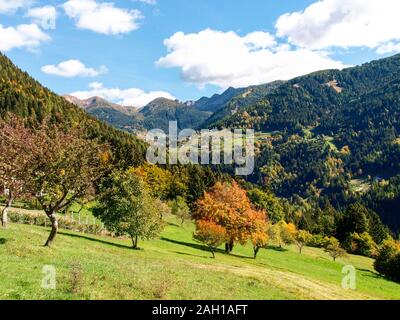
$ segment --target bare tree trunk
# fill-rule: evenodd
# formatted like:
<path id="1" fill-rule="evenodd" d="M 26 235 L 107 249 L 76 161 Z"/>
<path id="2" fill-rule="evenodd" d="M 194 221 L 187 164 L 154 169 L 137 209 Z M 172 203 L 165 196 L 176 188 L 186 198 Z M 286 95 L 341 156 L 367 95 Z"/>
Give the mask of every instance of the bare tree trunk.
<path id="1" fill-rule="evenodd" d="M 258 258 L 257 257 L 258 251 L 259 253 L 260 247 L 258 246 L 256 246 L 252 249 L 254 249 L 254 259 Z"/>
<path id="2" fill-rule="evenodd" d="M 215 259 L 215 253 L 213 248 L 211 247 L 210 246 L 210 250 L 212 254 L 212 258 Z"/>
<path id="3" fill-rule="evenodd" d="M 1 222 L 3 227 L 6 228 L 7 228 L 8 222 L 8 213 L 10 206 L 11 208 L 12 203 L 12 199 L 9 199 L 6 204 L 3 210 L 2 211 Z"/>
<path id="4" fill-rule="evenodd" d="M 227 243 L 225 243 L 225 251 L 228 255 L 230 253 L 229 248 L 229 244 Z"/>
<path id="5" fill-rule="evenodd" d="M 50 248 L 58 232 L 58 222 L 55 211 L 51 213 L 46 215 L 49 217 L 49 218 L 51 222 L 51 231 L 47 241 L 46 242 L 45 246 Z"/>
<path id="6" fill-rule="evenodd" d="M 228 243 L 229 252 L 230 254 L 233 250 L 234 246 L 234 241 L 232 240 Z"/>
<path id="7" fill-rule="evenodd" d="M 131 237 L 132 243 L 132 247 L 133 249 L 137 249 L 138 247 L 138 236 L 133 236 Z"/>
<path id="8" fill-rule="evenodd" d="M 231 240 L 225 244 L 225 250 L 227 254 L 230 254 L 233 250 L 234 245 L 234 241 Z"/>

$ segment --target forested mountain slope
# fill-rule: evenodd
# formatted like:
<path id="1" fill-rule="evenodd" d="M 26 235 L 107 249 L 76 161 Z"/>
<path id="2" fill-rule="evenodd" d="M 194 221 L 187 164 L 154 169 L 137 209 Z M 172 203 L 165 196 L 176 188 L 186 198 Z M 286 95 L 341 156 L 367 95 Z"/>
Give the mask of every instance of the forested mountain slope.
<path id="1" fill-rule="evenodd" d="M 66 100 L 80 107 L 88 113 L 96 118 L 109 124 L 117 128 L 130 132 L 158 129 L 168 131 L 170 121 L 177 121 L 179 129 L 194 128 L 199 128 L 212 113 L 207 111 L 200 110 L 194 107 L 192 103 L 187 103 L 176 100 L 172 100 L 164 98 L 157 98 L 142 108 L 126 107 L 115 104 L 98 97 L 93 97 L 86 100 L 81 100 L 72 96 L 63 96 Z"/>
<path id="2" fill-rule="evenodd" d="M 62 97 L 55 94 L 15 66 L 6 56 L 0 54 L 0 117 L 4 117 L 9 112 L 13 113 L 26 118 L 29 118 L 32 124 L 40 122 L 46 117 L 50 117 L 51 121 L 63 124 L 67 127 L 79 124 L 86 128 L 87 132 L 90 136 L 98 138 L 102 141 L 110 144 L 113 150 L 115 158 L 119 165 L 127 166 L 132 165 L 138 165 L 144 161 L 145 149 L 145 144 L 140 140 L 129 134 L 116 129 L 105 124 L 89 116 L 84 110 L 73 104 L 68 102 Z"/>
<path id="3" fill-rule="evenodd" d="M 139 111 L 139 115 L 143 117 L 142 125 L 146 130 L 157 129 L 161 129 L 167 132 L 169 127 L 169 121 L 178 121 L 178 128 L 181 130 L 189 128 L 198 128 L 209 117 L 211 113 L 194 108 L 192 104 L 162 98 L 158 98 L 150 103 Z"/>
<path id="4" fill-rule="evenodd" d="M 285 83 L 281 83 L 263 97 L 257 101 L 248 103 L 244 108 L 234 114 L 229 114 L 214 125 L 221 127 L 240 126 L 254 126 L 260 130 L 295 130 L 298 125 L 324 128 L 329 121 L 336 122 L 337 117 L 342 115 L 349 103 L 353 103 L 362 96 L 372 91 L 378 91 L 400 77 L 400 54 L 393 57 L 376 61 L 356 67 L 343 70 L 330 70 L 322 71 L 294 79 Z"/>
<path id="5" fill-rule="evenodd" d="M 395 206 L 400 196 L 399 179 L 395 177 L 400 175 L 400 54 L 392 57 L 372 62 L 361 66 L 340 71 L 330 70 L 318 72 L 283 83 L 255 103 L 250 104 L 214 123 L 211 127 L 240 128 L 252 128 L 266 136 L 267 143 L 259 145 L 255 175 L 251 176 L 252 181 L 270 187 L 283 197 L 293 197 L 300 196 L 318 203 L 323 207 L 328 201 L 339 208 L 360 198 L 371 208 L 375 209 L 394 230 L 400 229 L 400 217 Z"/>

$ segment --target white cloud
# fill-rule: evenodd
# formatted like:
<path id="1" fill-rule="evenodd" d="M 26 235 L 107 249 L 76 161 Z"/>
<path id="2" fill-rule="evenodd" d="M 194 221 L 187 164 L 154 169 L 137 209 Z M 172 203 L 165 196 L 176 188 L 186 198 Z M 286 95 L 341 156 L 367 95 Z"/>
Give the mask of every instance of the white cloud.
<path id="1" fill-rule="evenodd" d="M 276 44 L 275 38 L 270 34 L 265 32 L 256 31 L 246 35 L 243 39 L 243 43 L 251 49 L 257 50 L 270 48 L 275 46 Z"/>
<path id="2" fill-rule="evenodd" d="M 0 13 L 7 13 L 5 14 L 13 13 L 19 9 L 27 7 L 31 5 L 33 1 L 31 0 L 0 0 Z"/>
<path id="3" fill-rule="evenodd" d="M 81 61 L 73 59 L 64 61 L 56 65 L 47 65 L 42 67 L 41 69 L 44 73 L 69 78 L 81 76 L 84 77 L 95 77 L 99 75 L 107 72 L 107 68 L 103 66 L 98 69 L 90 68 L 86 67 Z"/>
<path id="4" fill-rule="evenodd" d="M 389 42 L 377 48 L 377 53 L 379 54 L 396 53 L 400 52 L 400 43 Z"/>
<path id="5" fill-rule="evenodd" d="M 283 37 L 287 37 L 290 43 L 304 48 L 313 49 L 324 49 L 332 47 L 339 47 L 343 48 L 356 47 L 361 47 L 376 48 L 381 46 L 390 41 L 400 39 L 400 21 L 399 17 L 400 7 L 400 0 L 321 0 L 309 6 L 303 11 L 288 13 L 281 16 L 276 23 L 277 35 Z"/>
<path id="6" fill-rule="evenodd" d="M 125 106 L 130 106 L 141 107 L 146 105 L 150 102 L 157 98 L 162 97 L 169 99 L 177 99 L 169 93 L 162 91 L 158 91 L 146 92 L 141 89 L 135 88 L 122 89 L 118 88 L 106 88 L 102 83 L 94 82 L 89 85 L 89 91 L 79 91 L 69 94 L 80 99 L 87 99 L 94 96 L 98 96 L 108 100 L 119 104 Z"/>
<path id="7" fill-rule="evenodd" d="M 155 0 L 136 0 L 136 1 L 144 3 L 149 5 L 153 5 L 157 4 L 157 1 Z"/>
<path id="8" fill-rule="evenodd" d="M 334 61 L 324 52 L 301 49 L 291 50 L 289 45 L 277 45 L 273 36 L 264 32 L 253 32 L 242 37 L 234 32 L 223 32 L 207 29 L 198 33 L 186 34 L 179 32 L 163 42 L 168 50 L 168 54 L 158 60 L 157 65 L 166 68 L 176 67 L 180 68 L 183 79 L 188 82 L 203 86 L 207 84 L 212 84 L 224 88 L 231 86 L 238 87 L 265 83 L 277 80 L 285 80 L 318 70 L 332 68 L 341 68 L 346 67 L 340 62 Z"/>
<path id="9" fill-rule="evenodd" d="M 138 21 L 143 18 L 139 10 L 129 10 L 115 7 L 114 3 L 105 2 L 101 3 L 94 0 L 69 0 L 62 5 L 66 13 L 70 18 L 74 19 L 78 28 L 83 29 L 87 29 L 101 34 L 112 35 L 124 34 L 139 28 Z"/>
<path id="10" fill-rule="evenodd" d="M 56 25 L 57 12 L 55 7 L 48 5 L 46 6 L 33 8 L 29 9 L 25 16 L 31 18 L 33 23 L 39 25 L 44 29 L 55 29 Z"/>
<path id="11" fill-rule="evenodd" d="M 11 50 L 15 48 L 19 48 L 34 49 L 40 46 L 42 42 L 49 41 L 51 38 L 45 33 L 35 24 L 25 24 L 19 25 L 15 27 L 5 27 L 0 24 L 0 51 L 7 51 Z"/>

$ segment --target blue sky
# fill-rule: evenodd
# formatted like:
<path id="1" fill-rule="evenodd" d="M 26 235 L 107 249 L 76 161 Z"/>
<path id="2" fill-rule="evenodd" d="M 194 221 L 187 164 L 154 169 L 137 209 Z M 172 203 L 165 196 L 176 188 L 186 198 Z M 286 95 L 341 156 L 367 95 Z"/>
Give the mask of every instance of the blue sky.
<path id="1" fill-rule="evenodd" d="M 20 67 L 28 72 L 46 86 L 60 94 L 73 93 L 82 97 L 95 93 L 119 103 L 143 105 L 158 94 L 185 100 L 196 99 L 222 91 L 229 86 L 242 86 L 289 78 L 323 68 L 350 66 L 394 54 L 399 51 L 400 27 L 392 12 L 399 12 L 399 0 L 323 0 L 318 3 L 314 0 L 141 0 L 116 0 L 104 1 L 96 0 L 44 1 L 16 0 L 13 6 L 9 0 L 0 0 L 0 49 Z M 55 29 L 42 21 L 48 12 L 57 12 Z M 68 61 L 64 66 L 58 64 Z M 47 8 L 44 12 L 37 9 Z M 170 39 L 167 45 L 165 39 Z"/>

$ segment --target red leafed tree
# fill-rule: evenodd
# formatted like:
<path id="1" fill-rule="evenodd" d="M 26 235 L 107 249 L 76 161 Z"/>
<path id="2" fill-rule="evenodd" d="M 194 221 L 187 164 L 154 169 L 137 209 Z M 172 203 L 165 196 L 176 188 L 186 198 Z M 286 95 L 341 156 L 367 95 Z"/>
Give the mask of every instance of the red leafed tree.
<path id="1" fill-rule="evenodd" d="M 25 184 L 26 173 L 27 173 L 32 160 L 33 153 L 32 152 L 33 148 L 32 131 L 26 128 L 22 120 L 12 115 L 8 115 L 7 120 L 0 120 L 0 188 L 6 197 L 6 203 L 1 213 L 2 226 L 7 228 L 8 216 L 7 212 L 12 205 L 15 199 L 26 193 Z"/>
<path id="2" fill-rule="evenodd" d="M 13 200 L 23 192 L 35 197 L 50 220 L 52 228 L 45 246 L 51 246 L 58 232 L 58 222 L 56 214 L 73 202 L 88 196 L 88 193 L 93 192 L 94 183 L 98 180 L 107 168 L 110 155 L 107 147 L 85 137 L 83 130 L 76 126 L 67 129 L 51 124 L 48 120 L 44 120 L 42 124 L 34 128 L 29 128 L 25 126 L 22 120 L 14 116 L 9 115 L 10 122 L 0 121 L 0 175 L 1 181 L 7 191 L 8 197 L 6 209 L 11 205 Z M 3 210 L 3 222 L 7 221 L 7 210 Z"/>
<path id="3" fill-rule="evenodd" d="M 33 151 L 34 157 L 27 173 L 26 186 L 31 193 L 35 196 L 51 222 L 52 229 L 45 246 L 51 246 L 58 232 L 58 224 L 57 213 L 74 202 L 89 195 L 93 190 L 94 185 L 102 175 L 108 166 L 109 152 L 106 146 L 98 144 L 96 141 L 87 139 L 84 134 L 83 130 L 77 127 L 66 130 L 58 126 L 49 124 L 47 120 L 35 131 L 34 138 L 34 143 L 35 147 Z"/>
<path id="4" fill-rule="evenodd" d="M 251 203 L 247 196 L 246 191 L 241 188 L 234 180 L 232 183 L 222 183 L 218 182 L 210 191 L 205 193 L 203 197 L 197 201 L 194 216 L 195 220 L 207 221 L 215 224 L 225 229 L 227 235 L 226 252 L 229 253 L 233 250 L 234 243 L 237 242 L 241 244 L 245 244 L 249 240 L 256 234 L 264 232 L 266 228 L 266 214 L 261 211 L 255 211 L 252 207 Z"/>

